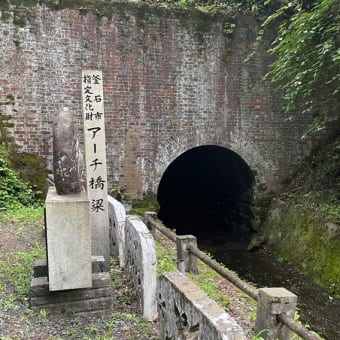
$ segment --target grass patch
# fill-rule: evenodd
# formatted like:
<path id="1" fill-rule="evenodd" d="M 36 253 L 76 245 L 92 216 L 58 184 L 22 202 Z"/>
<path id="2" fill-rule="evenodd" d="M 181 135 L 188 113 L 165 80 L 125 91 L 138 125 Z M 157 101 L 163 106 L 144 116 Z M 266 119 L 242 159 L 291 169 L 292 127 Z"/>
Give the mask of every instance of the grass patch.
<path id="1" fill-rule="evenodd" d="M 201 288 L 211 299 L 215 301 L 223 308 L 224 308 L 231 302 L 231 298 L 229 296 L 221 294 L 220 290 L 216 283 L 217 280 L 220 276 L 216 272 L 201 261 L 198 261 L 198 265 L 199 273 L 197 275 L 189 273 L 187 276 Z"/>
<path id="2" fill-rule="evenodd" d="M 17 209 L 13 210 L 9 210 L 4 213 L 0 215 L 0 221 L 7 222 L 15 222 L 13 223 L 22 222 L 30 222 L 40 220 L 43 215 L 43 208 L 42 206 L 40 207 L 21 207 Z"/>
<path id="3" fill-rule="evenodd" d="M 32 250 L 28 252 L 22 251 L 14 253 L 8 255 L 6 260 L 0 261 L 1 282 L 2 280 L 14 288 L 14 290 L 19 297 L 24 297 L 28 295 L 29 288 L 32 277 L 32 270 L 36 259 L 41 258 L 45 256 L 45 250 L 43 246 L 37 242 L 35 242 Z"/>
<path id="4" fill-rule="evenodd" d="M 155 244 L 156 253 L 157 261 L 157 274 L 160 275 L 166 272 L 171 272 L 176 270 L 177 268 L 175 261 L 177 256 L 175 247 L 167 247 L 171 249 L 166 248 L 156 241 Z"/>
<path id="5" fill-rule="evenodd" d="M 224 309 L 230 302 L 229 296 L 222 294 L 218 286 L 217 282 L 220 277 L 215 271 L 205 264 L 202 261 L 198 260 L 198 274 L 186 273 L 186 276 L 191 280 L 204 292 L 213 300 L 217 302 Z M 162 235 L 157 236 L 158 240 L 155 241 L 156 254 L 157 258 L 157 270 L 158 276 L 166 272 L 172 272 L 177 270 L 176 262 L 177 254 L 175 244 L 171 241 L 165 239 Z"/>

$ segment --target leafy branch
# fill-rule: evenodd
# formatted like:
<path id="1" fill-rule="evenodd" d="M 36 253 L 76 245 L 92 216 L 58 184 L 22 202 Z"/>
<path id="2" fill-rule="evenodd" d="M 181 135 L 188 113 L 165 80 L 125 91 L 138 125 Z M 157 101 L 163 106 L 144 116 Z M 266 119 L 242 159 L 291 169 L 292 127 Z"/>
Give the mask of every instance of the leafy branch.
<path id="1" fill-rule="evenodd" d="M 255 43 L 255 48 L 261 42 L 265 29 L 274 22 L 279 24 L 277 36 L 268 52 L 276 56 L 276 60 L 272 63 L 270 70 L 266 75 L 272 82 L 277 84 L 277 88 L 283 91 L 286 111 L 293 114 L 297 112 L 312 115 L 313 123 L 305 135 L 317 132 L 333 124 L 338 125 L 340 121 L 340 98 L 339 94 L 340 88 L 340 2 L 336 0 L 319 0 L 313 1 L 309 9 L 304 9 L 299 0 L 283 1 L 279 8 L 263 22 L 262 27 Z"/>

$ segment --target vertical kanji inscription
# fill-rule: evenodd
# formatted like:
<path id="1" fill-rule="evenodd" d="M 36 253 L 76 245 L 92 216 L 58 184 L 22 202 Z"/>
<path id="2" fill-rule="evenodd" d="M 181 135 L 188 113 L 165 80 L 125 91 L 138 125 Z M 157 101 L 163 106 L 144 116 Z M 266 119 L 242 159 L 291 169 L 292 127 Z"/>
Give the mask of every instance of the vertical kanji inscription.
<path id="1" fill-rule="evenodd" d="M 86 70 L 82 72 L 82 94 L 83 110 L 84 130 L 85 152 L 87 192 L 90 202 L 90 216 L 92 232 L 92 255 L 103 255 L 108 265 L 110 253 L 109 246 L 109 227 L 108 214 L 107 191 L 107 177 L 106 154 L 105 128 L 104 111 L 103 86 L 103 77 L 101 71 L 91 70 Z"/>

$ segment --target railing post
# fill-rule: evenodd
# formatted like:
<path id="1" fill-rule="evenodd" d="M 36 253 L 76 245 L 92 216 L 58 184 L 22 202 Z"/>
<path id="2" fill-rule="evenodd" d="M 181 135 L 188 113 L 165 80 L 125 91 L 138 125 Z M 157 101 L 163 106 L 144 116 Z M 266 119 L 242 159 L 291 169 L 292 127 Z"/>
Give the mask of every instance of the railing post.
<path id="1" fill-rule="evenodd" d="M 283 340 L 289 340 L 291 337 L 291 330 L 278 321 L 278 315 L 284 312 L 288 317 L 293 318 L 295 313 L 297 298 L 297 296 L 284 288 L 263 288 L 258 290 L 257 315 L 255 329 L 256 333 L 261 332 L 261 337 L 267 340 L 274 340 L 278 339 Z"/>
<path id="2" fill-rule="evenodd" d="M 150 218 L 156 219 L 157 217 L 157 213 L 153 212 L 145 212 L 144 215 L 144 221 L 143 221 L 149 230 L 152 236 L 155 237 L 156 230 L 153 226 L 149 221 L 149 217 Z"/>
<path id="3" fill-rule="evenodd" d="M 197 258 L 188 251 L 188 247 L 191 247 L 196 248 L 197 246 L 197 240 L 195 236 L 191 235 L 186 235 L 178 236 L 177 234 L 176 238 L 177 254 L 178 267 L 179 271 L 183 270 L 181 266 L 182 266 L 181 262 L 184 262 L 184 271 L 194 273 L 198 273 L 197 260 Z"/>

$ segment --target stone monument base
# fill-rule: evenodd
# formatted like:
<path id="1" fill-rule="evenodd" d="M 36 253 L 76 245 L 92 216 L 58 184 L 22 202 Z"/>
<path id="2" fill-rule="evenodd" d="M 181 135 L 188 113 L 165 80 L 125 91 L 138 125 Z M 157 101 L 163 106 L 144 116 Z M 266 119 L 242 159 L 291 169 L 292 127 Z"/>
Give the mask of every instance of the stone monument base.
<path id="1" fill-rule="evenodd" d="M 113 306 L 113 294 L 112 281 L 109 272 L 103 272 L 104 262 L 103 258 L 99 259 L 96 257 L 92 259 L 92 288 L 86 288 L 57 291 L 50 291 L 47 275 L 48 271 L 47 267 L 46 260 L 40 260 L 36 261 L 34 269 L 34 276 L 31 282 L 30 291 L 30 306 L 32 310 L 37 311 L 44 309 L 48 312 L 55 314 L 68 314 L 72 315 L 76 314 L 93 313 L 100 314 L 111 311 Z"/>
<path id="2" fill-rule="evenodd" d="M 89 209 L 89 201 L 87 195 L 84 191 L 76 194 L 62 195 L 58 195 L 54 187 L 50 187 L 45 201 L 46 235 L 48 265 L 49 291 L 56 291 L 74 289 L 90 288 L 92 283 L 91 272 L 91 234 Z"/>

